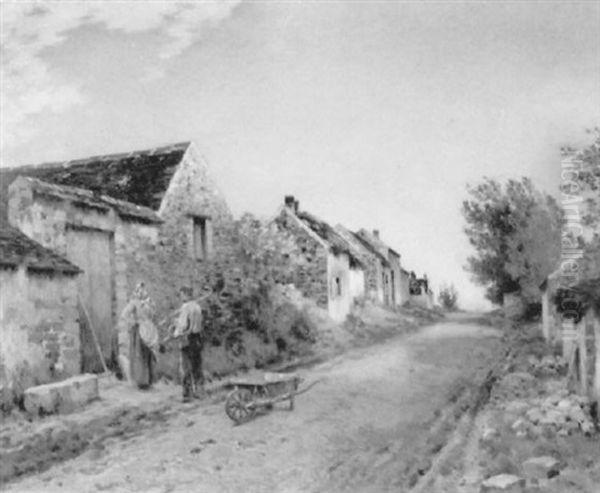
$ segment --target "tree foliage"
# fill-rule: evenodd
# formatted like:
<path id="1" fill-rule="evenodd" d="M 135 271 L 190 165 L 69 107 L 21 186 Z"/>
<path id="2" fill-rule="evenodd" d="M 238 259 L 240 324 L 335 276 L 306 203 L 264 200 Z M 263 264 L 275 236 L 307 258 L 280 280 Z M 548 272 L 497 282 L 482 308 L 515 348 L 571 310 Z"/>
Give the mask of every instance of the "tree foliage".
<path id="1" fill-rule="evenodd" d="M 441 288 L 438 296 L 438 300 L 440 304 L 445 310 L 450 311 L 455 311 L 458 307 L 458 292 L 453 284 L 444 284 Z"/>
<path id="2" fill-rule="evenodd" d="M 569 245 L 577 244 L 584 253 L 578 264 L 577 273 L 578 282 L 563 286 L 556 292 L 555 301 L 559 313 L 566 306 L 571 307 L 576 305 L 579 319 L 591 307 L 600 315 L 600 127 L 589 132 L 595 135 L 594 141 L 588 146 L 578 151 L 570 148 L 563 149 L 563 153 L 572 160 L 573 166 L 563 178 L 562 195 L 564 201 L 571 201 L 577 203 L 577 198 L 584 199 L 579 204 L 581 208 L 581 221 L 585 234 L 577 237 L 573 234 L 578 228 L 569 229 L 563 235 L 563 242 L 568 241 Z M 570 303 L 564 303 L 566 298 Z"/>
<path id="3" fill-rule="evenodd" d="M 556 267 L 560 254 L 561 225 L 562 217 L 560 208 L 555 199 L 536 190 L 530 179 L 509 180 L 503 185 L 495 180 L 485 178 L 480 184 L 468 188 L 470 199 L 463 202 L 462 212 L 467 224 L 465 230 L 470 243 L 475 248 L 475 254 L 467 259 L 467 270 L 471 272 L 475 281 L 487 288 L 486 297 L 494 303 L 501 304 L 506 293 L 517 293 L 527 302 L 536 302 L 539 296 L 538 287 Z"/>

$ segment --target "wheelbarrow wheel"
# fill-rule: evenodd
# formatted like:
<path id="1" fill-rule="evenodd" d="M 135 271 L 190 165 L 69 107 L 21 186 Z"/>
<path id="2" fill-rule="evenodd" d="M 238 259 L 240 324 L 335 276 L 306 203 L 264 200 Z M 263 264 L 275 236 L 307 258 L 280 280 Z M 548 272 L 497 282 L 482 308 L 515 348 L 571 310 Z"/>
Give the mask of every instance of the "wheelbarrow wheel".
<path id="1" fill-rule="evenodd" d="M 228 395 L 225 406 L 226 415 L 237 424 L 245 423 L 254 417 L 256 412 L 256 408 L 252 404 L 253 399 L 251 391 L 245 388 L 237 388 Z"/>

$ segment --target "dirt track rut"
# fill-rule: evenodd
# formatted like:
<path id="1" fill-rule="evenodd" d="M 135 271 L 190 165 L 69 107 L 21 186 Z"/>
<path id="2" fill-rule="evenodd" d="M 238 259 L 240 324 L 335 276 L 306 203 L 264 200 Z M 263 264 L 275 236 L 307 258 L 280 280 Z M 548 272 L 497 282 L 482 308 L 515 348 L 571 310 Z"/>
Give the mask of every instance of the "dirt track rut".
<path id="1" fill-rule="evenodd" d="M 126 440 L 115 439 L 72 460 L 56 466 L 45 472 L 8 485 L 6 492 L 89 492 L 96 491 L 119 492 L 240 492 L 403 491 L 403 464 L 412 459 L 414 446 L 423 436 L 436 411 L 445 405 L 449 390 L 459 380 L 468 380 L 478 369 L 487 365 L 498 335 L 494 330 L 471 321 L 455 319 L 436 324 L 411 335 L 399 337 L 374 346 L 351 351 L 330 361 L 300 372 L 306 380 L 321 379 L 319 384 L 297 399 L 295 412 L 288 412 L 286 404 L 242 426 L 233 426 L 223 411 L 223 404 L 209 404 L 180 410 L 165 426 Z"/>

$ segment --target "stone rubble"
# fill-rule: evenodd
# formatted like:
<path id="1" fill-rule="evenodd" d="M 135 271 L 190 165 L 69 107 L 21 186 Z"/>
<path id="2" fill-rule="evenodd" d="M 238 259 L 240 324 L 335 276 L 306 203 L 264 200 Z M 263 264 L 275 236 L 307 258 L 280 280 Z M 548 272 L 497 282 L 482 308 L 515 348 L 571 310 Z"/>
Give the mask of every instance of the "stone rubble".
<path id="1" fill-rule="evenodd" d="M 512 425 L 512 429 L 516 432 L 527 430 L 533 435 L 540 435 L 544 428 L 549 428 L 564 436 L 579 432 L 589 435 L 594 432 L 594 425 L 590 415 L 591 405 L 589 399 L 562 390 L 557 393 L 545 398 L 534 398 L 529 401 L 529 409 L 522 415 L 522 407 L 506 406 L 505 411 L 511 410 L 517 417 Z"/>
<path id="2" fill-rule="evenodd" d="M 523 462 L 523 472 L 528 479 L 535 479 L 539 480 L 544 479 L 548 479 L 558 475 L 560 472 L 560 465 L 559 461 L 552 457 L 548 456 L 543 456 L 541 457 L 534 457 Z"/>
<path id="3" fill-rule="evenodd" d="M 500 474 L 487 479 L 483 481 L 480 487 L 480 493 L 523 493 L 526 482 L 525 479 L 509 474 Z"/>
<path id="4" fill-rule="evenodd" d="M 537 377 L 556 377 L 565 374 L 568 368 L 568 362 L 561 356 L 546 355 L 541 358 L 537 358 L 533 355 L 528 358 L 529 369 L 528 370 Z"/>

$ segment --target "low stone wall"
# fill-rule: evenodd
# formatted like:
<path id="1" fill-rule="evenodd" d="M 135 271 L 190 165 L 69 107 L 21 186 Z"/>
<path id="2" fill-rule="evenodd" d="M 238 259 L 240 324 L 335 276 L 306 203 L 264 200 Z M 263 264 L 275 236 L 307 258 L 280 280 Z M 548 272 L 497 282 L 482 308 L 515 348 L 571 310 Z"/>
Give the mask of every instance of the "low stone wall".
<path id="1" fill-rule="evenodd" d="M 410 295 L 410 303 L 419 306 L 430 309 L 432 309 L 434 305 L 433 300 L 433 293 L 429 292 L 427 293 L 423 293 L 416 295 Z"/>
<path id="2" fill-rule="evenodd" d="M 26 390 L 24 396 L 24 407 L 28 414 L 33 417 L 59 413 L 69 413 L 81 408 L 90 402 L 99 398 L 98 376 L 85 373 L 59 382 L 32 387 Z"/>
<path id="3" fill-rule="evenodd" d="M 0 384 L 11 388 L 10 398 L 31 386 L 62 379 L 80 373 L 80 346 L 77 301 L 76 278 L 72 276 L 31 274 L 23 268 L 16 270 L 0 270 L 0 290 L 2 294 L 0 304 L 0 323 L 2 330 L 0 338 Z"/>

